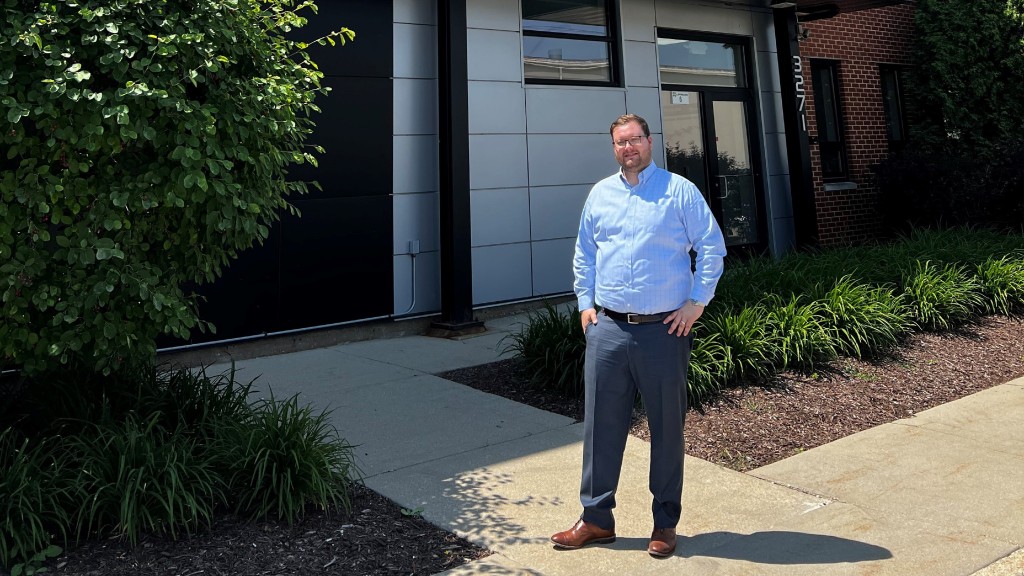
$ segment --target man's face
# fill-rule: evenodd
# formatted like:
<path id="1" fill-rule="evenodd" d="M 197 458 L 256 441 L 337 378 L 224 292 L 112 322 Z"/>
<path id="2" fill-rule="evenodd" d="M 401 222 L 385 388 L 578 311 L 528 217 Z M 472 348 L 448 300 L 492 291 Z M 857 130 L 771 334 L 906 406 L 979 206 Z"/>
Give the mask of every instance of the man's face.
<path id="1" fill-rule="evenodd" d="M 652 141 L 649 136 L 645 136 L 642 128 L 638 122 L 630 122 L 614 129 L 612 136 L 613 146 L 616 159 L 625 172 L 639 172 L 650 164 L 652 156 Z M 628 141 L 640 137 L 639 143 L 634 145 Z M 627 143 L 620 147 L 619 143 Z"/>

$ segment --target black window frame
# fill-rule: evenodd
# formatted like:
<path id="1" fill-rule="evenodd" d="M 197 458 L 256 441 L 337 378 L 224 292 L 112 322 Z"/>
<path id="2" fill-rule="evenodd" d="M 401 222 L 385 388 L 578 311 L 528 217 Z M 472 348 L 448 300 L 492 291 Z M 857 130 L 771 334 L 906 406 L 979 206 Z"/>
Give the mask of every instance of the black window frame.
<path id="1" fill-rule="evenodd" d="M 816 124 L 816 135 L 814 139 L 818 147 L 823 182 L 847 181 L 849 174 L 842 101 L 842 86 L 840 80 L 840 61 L 825 59 L 810 59 Z M 832 88 L 831 105 L 826 104 L 825 84 L 820 80 L 826 73 L 830 79 L 829 84 Z M 829 123 L 830 119 L 836 128 L 834 138 L 829 136 L 825 128 Z M 838 169 L 832 167 L 834 162 L 838 162 Z M 825 115 L 832 115 L 831 119 Z"/>
<path id="2" fill-rule="evenodd" d="M 886 64 L 880 64 L 879 69 L 879 78 L 883 111 L 885 123 L 886 137 L 890 152 L 898 152 L 905 147 L 908 137 L 907 133 L 906 110 L 904 98 L 904 74 L 906 70 L 905 66 Z M 889 81 L 894 81 L 896 99 L 895 103 L 889 103 L 888 98 L 889 91 L 887 85 Z M 893 138 L 892 131 L 893 124 L 897 125 L 901 138 Z M 897 118 L 892 117 L 893 106 L 890 104 L 894 104 Z"/>
<path id="3" fill-rule="evenodd" d="M 536 85 L 622 87 L 622 75 L 621 71 L 622 51 L 619 27 L 619 0 L 605 0 L 605 6 L 607 23 L 606 28 L 607 33 L 603 36 L 528 30 L 523 26 L 522 17 L 522 0 L 520 0 L 521 30 L 523 40 L 529 37 L 551 38 L 595 42 L 603 42 L 608 46 L 609 76 L 609 81 L 565 80 L 546 78 L 533 78 L 526 76 L 525 61 L 526 56 L 524 52 L 522 57 L 524 61 L 523 77 L 525 84 Z"/>

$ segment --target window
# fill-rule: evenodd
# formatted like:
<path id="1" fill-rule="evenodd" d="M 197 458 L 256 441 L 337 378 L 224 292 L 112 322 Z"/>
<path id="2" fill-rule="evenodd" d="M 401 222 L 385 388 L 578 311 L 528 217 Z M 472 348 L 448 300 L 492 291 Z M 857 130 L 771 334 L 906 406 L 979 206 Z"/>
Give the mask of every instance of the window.
<path id="1" fill-rule="evenodd" d="M 736 87 L 743 88 L 747 87 L 743 45 L 736 43 L 728 43 L 666 37 L 659 36 L 657 40 L 660 71 L 660 80 L 662 84 Z"/>
<path id="2" fill-rule="evenodd" d="M 846 158 L 841 111 L 838 65 L 837 61 L 816 60 L 812 62 L 812 77 L 817 126 L 817 139 L 823 179 L 828 180 L 841 180 L 847 178 Z"/>
<path id="3" fill-rule="evenodd" d="M 899 151 L 906 142 L 906 129 L 903 104 L 903 95 L 902 72 L 900 68 L 892 66 L 881 66 L 880 71 L 881 88 L 886 127 L 886 133 L 890 151 Z"/>
<path id="4" fill-rule="evenodd" d="M 615 85 L 618 81 L 615 63 L 617 56 L 611 7 L 615 0 L 522 0 L 524 77 L 530 83 L 588 85 Z"/>

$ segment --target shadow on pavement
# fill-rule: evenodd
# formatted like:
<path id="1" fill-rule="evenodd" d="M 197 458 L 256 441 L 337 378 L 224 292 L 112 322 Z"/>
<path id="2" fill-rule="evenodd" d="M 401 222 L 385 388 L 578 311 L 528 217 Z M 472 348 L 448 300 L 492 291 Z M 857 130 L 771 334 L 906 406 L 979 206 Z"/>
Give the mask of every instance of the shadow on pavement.
<path id="1" fill-rule="evenodd" d="M 682 557 L 702 556 L 745 561 L 763 564 L 824 564 L 866 562 L 892 558 L 892 553 L 886 548 L 858 541 L 827 535 L 785 531 L 766 531 L 749 534 L 740 534 L 729 532 L 714 532 L 687 537 L 680 535 L 679 542 Z M 720 544 L 724 540 L 728 540 L 727 544 Z"/>
<path id="2" fill-rule="evenodd" d="M 522 514 L 518 510 L 524 508 L 553 507 L 561 505 L 561 499 L 514 492 L 514 477 L 509 473 L 485 468 L 448 480 L 443 495 L 450 501 L 458 503 L 458 512 L 447 527 L 475 542 L 487 541 L 489 547 L 506 547 L 514 545 L 543 543 L 547 541 L 547 536 L 532 534 L 528 528 L 514 518 Z"/>

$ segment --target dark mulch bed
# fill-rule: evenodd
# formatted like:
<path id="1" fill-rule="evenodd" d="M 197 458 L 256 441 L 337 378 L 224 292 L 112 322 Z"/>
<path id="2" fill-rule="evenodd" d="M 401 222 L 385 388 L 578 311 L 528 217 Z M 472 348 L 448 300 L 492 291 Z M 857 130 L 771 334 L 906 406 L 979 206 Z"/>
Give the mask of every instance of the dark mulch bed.
<path id="1" fill-rule="evenodd" d="M 879 424 L 890 422 L 1024 375 L 1024 320 L 989 316 L 954 333 L 914 335 L 894 357 L 873 362 L 845 358 L 813 374 L 786 372 L 766 383 L 727 390 L 703 407 L 703 412 L 689 410 L 685 427 L 686 453 L 742 471 L 759 467 Z M 583 412 L 582 401 L 525 386 L 526 377 L 517 359 L 447 372 L 442 377 L 581 421 Z M 634 414 L 633 435 L 649 440 L 645 415 L 640 408 Z"/>
<path id="2" fill-rule="evenodd" d="M 990 317 L 953 334 L 923 334 L 914 336 L 896 357 L 876 362 L 844 359 L 815 374 L 784 373 L 767 384 L 727 390 L 704 407 L 704 412 L 689 411 L 686 424 L 686 453 L 739 470 L 749 470 L 879 424 L 890 422 L 1024 375 L 1024 320 Z M 50 564 L 52 573 L 70 575 L 164 575 L 187 576 L 226 575 L 343 574 L 348 575 L 435 574 L 489 553 L 416 517 L 406 515 L 392 502 L 364 488 L 356 487 L 352 515 L 313 513 L 296 526 L 220 519 L 210 532 L 178 542 L 149 538 L 134 549 L 119 541 L 93 542 Z M 582 418 L 582 401 L 530 388 L 518 360 L 507 360 L 440 374 L 445 378 L 578 420 Z M 646 439 L 648 430 L 642 410 L 637 411 L 632 433 Z"/>
<path id="3" fill-rule="evenodd" d="M 352 515 L 312 513 L 295 525 L 272 522 L 253 523 L 229 517 L 219 519 L 209 532 L 175 542 L 166 539 L 148 538 L 134 548 L 119 540 L 89 543 L 51 564 L 50 573 L 87 576 L 203 576 L 216 575 L 258 576 L 307 574 L 328 575 L 423 575 L 436 574 L 477 558 L 488 556 L 489 552 L 434 526 L 416 515 L 407 515 L 391 501 L 362 486 L 356 486 L 352 494 Z"/>

